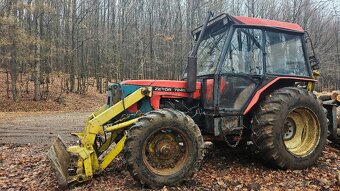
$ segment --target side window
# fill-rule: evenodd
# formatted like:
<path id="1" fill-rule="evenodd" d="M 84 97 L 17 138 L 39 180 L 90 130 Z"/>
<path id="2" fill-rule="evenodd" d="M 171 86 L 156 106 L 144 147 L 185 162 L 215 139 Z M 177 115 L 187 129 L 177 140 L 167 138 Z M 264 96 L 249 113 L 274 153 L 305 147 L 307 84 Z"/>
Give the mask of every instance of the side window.
<path id="1" fill-rule="evenodd" d="M 234 33 L 231 41 L 229 50 L 225 58 L 225 61 L 222 67 L 222 73 L 236 73 L 257 74 L 263 74 L 262 59 L 262 46 L 261 48 L 262 42 L 262 31 L 258 29 L 237 28 Z"/>
<path id="2" fill-rule="evenodd" d="M 224 30 L 216 31 L 219 33 L 211 35 L 207 38 L 202 41 L 199 47 L 197 55 L 198 63 L 197 70 L 199 75 L 213 74 L 215 72 L 221 53 L 225 40 L 225 34 L 227 33 L 225 29 Z"/>
<path id="3" fill-rule="evenodd" d="M 291 75 L 304 76 L 308 76 L 308 73 L 302 45 L 302 40 L 301 36 L 293 35 L 282 33 L 271 32 L 267 31 L 265 34 L 266 38 L 265 46 L 266 54 L 266 67 L 267 73 L 272 74 L 280 74 Z"/>

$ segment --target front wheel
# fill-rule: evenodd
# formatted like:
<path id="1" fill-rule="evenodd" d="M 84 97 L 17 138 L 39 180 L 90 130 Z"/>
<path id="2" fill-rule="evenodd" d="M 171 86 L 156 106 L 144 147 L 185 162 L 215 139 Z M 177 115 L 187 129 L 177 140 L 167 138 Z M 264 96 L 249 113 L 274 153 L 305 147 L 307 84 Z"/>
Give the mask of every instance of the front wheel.
<path id="1" fill-rule="evenodd" d="M 192 176 L 194 172 L 198 170 L 200 163 L 203 158 L 204 142 L 199 129 L 192 119 L 181 112 L 169 109 L 162 109 L 150 112 L 140 119 L 132 126 L 128 132 L 125 148 L 125 158 L 127 162 L 128 169 L 131 175 L 142 184 L 148 185 L 152 187 L 161 187 L 165 185 L 173 185 L 179 183 Z"/>
<path id="2" fill-rule="evenodd" d="M 326 143 L 327 133 L 327 119 L 323 108 L 316 98 L 313 94 L 305 90 L 294 87 L 286 87 L 278 90 L 267 96 L 255 112 L 253 120 L 253 133 L 252 138 L 260 156 L 268 163 L 280 168 L 288 169 L 302 169 L 308 167 L 314 163 L 322 153 Z"/>

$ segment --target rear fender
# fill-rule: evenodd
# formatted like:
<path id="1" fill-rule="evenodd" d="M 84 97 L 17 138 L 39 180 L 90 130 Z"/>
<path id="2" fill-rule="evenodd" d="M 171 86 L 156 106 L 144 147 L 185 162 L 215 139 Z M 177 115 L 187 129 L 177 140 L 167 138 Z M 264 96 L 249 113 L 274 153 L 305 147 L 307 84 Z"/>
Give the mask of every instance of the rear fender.
<path id="1" fill-rule="evenodd" d="M 316 80 L 311 78 L 295 77 L 277 77 L 272 80 L 259 87 L 254 93 L 252 97 L 248 103 L 249 103 L 246 107 L 243 113 L 243 115 L 245 115 L 249 113 L 252 109 L 258 102 L 259 101 L 261 96 L 266 95 L 277 89 L 285 87 L 290 86 L 296 82 L 316 82 Z"/>

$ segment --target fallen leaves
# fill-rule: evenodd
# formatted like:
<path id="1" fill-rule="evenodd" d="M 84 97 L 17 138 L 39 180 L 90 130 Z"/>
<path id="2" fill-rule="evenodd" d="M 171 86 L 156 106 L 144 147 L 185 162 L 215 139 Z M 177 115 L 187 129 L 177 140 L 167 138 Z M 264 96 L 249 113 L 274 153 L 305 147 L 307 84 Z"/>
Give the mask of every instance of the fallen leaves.
<path id="1" fill-rule="evenodd" d="M 22 112 L 27 112 L 50 111 L 94 111 L 101 107 L 105 102 L 106 98 L 106 94 L 100 94 L 94 86 L 88 86 L 88 90 L 85 95 L 81 95 L 76 93 L 63 93 L 63 100 L 61 104 L 58 100 L 60 93 L 60 78 L 55 77 L 54 81 L 50 83 L 49 95 L 47 99 L 38 101 L 33 101 L 33 94 L 34 88 L 32 84 L 28 87 L 29 91 L 29 94 L 22 94 L 22 91 L 19 96 L 19 100 L 15 102 L 11 99 L 7 98 L 6 91 L 0 91 L 0 119 L 8 116 L 7 114 L 1 112 L 9 112 L 15 114 Z M 6 77 L 4 73 L 0 73 L 0 81 L 4 82 Z M 5 90 L 5 87 L 2 88 Z"/>
<path id="2" fill-rule="evenodd" d="M 39 187 L 39 190 L 47 190 L 49 186 L 51 188 L 56 187 L 56 185 L 51 174 L 49 170 L 47 159 L 42 148 L 28 146 L 4 145 L 0 147 L 2 155 L 3 160 L 0 164 L 0 190 L 37 190 Z M 48 187 L 41 187 L 45 185 Z M 46 183 L 51 182 L 48 184 Z"/>
<path id="3" fill-rule="evenodd" d="M 200 171 L 196 173 L 192 179 L 180 185 L 173 187 L 164 187 L 159 190 L 165 191 L 186 190 L 289 190 L 339 190 L 340 152 L 338 148 L 327 147 L 322 156 L 315 165 L 307 169 L 301 170 L 282 170 L 272 169 L 267 167 L 261 163 L 248 150 L 222 150 L 209 146 Z M 0 146 L 0 190 L 54 190 L 58 188 L 54 175 L 50 168 L 48 159 L 45 154 L 48 148 L 38 146 L 26 145 L 11 145 L 8 144 Z M 113 161 L 109 168 L 99 175 L 94 177 L 93 180 L 71 187 L 70 190 L 137 190 L 146 189 L 133 180 L 126 168 L 123 158 L 120 156 L 117 160 Z"/>

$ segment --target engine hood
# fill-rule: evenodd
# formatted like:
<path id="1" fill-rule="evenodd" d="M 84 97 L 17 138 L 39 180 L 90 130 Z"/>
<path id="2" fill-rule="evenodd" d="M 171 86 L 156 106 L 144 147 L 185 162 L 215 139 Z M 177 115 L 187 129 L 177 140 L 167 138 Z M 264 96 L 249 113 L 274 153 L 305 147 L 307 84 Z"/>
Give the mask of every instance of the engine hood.
<path id="1" fill-rule="evenodd" d="M 187 82 L 186 81 L 168 80 L 127 80 L 120 83 L 121 84 L 127 85 L 144 86 L 149 86 L 153 87 L 153 94 L 156 95 L 162 95 L 184 97 L 190 97 L 189 93 L 187 92 L 186 91 Z M 196 90 L 193 94 L 193 98 L 198 98 L 200 94 L 201 84 L 200 82 L 196 82 Z"/>

